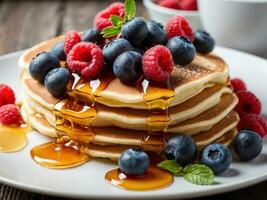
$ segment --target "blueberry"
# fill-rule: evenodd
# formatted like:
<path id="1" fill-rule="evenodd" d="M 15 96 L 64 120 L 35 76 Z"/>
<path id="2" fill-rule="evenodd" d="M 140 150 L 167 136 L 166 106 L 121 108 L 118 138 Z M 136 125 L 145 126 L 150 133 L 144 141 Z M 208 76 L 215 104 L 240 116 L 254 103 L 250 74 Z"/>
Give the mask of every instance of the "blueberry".
<path id="1" fill-rule="evenodd" d="M 95 43 L 99 45 L 103 42 L 103 38 L 100 32 L 97 28 L 93 28 L 89 29 L 85 31 L 84 32 L 82 35 L 81 41 L 88 42 L 90 42 Z"/>
<path id="2" fill-rule="evenodd" d="M 165 45 L 167 42 L 167 35 L 163 28 L 162 24 L 159 23 L 155 21 L 151 20 L 152 21 L 147 22 L 148 31 L 148 35 L 147 36 L 143 42 L 143 45 L 149 47 L 156 46 L 154 45 L 160 44 Z"/>
<path id="3" fill-rule="evenodd" d="M 262 150 L 263 144 L 262 145 L 262 140 L 259 135 L 255 132 L 247 130 L 241 130 L 236 136 L 233 142 L 233 146 L 234 150 L 241 160 L 246 161 L 252 160 L 260 154 Z"/>
<path id="4" fill-rule="evenodd" d="M 165 154 L 166 158 L 170 160 L 174 160 L 179 164 L 183 166 L 192 163 L 193 159 L 194 160 L 197 153 L 197 148 L 196 144 L 193 139 L 189 136 L 181 134 L 179 135 L 173 136 L 173 137 L 169 139 L 166 145 L 165 150 Z"/>
<path id="5" fill-rule="evenodd" d="M 134 18 L 123 25 L 121 30 L 122 36 L 133 44 L 137 44 L 135 45 L 141 44 L 141 43 L 147 36 L 148 32 L 148 28 L 146 23 L 143 19 L 139 17 L 136 17 Z"/>
<path id="6" fill-rule="evenodd" d="M 194 45 L 196 49 L 196 51 L 205 54 L 209 53 L 214 49 L 215 45 L 215 41 L 210 35 L 210 34 L 205 31 L 197 31 L 195 34 Z"/>
<path id="7" fill-rule="evenodd" d="M 31 62 L 29 66 L 29 71 L 32 77 L 36 80 L 42 83 L 43 83 L 44 79 L 48 72 L 55 68 L 61 67 L 60 66 L 60 62 L 59 60 L 53 53 L 49 52 L 43 52 L 39 54 L 31 61 Z"/>
<path id="8" fill-rule="evenodd" d="M 177 36 L 179 37 L 174 37 L 169 40 L 167 44 L 167 47 L 170 51 L 173 57 L 174 63 L 180 65 L 184 65 L 188 64 L 192 62 L 196 54 L 196 51 L 194 46 L 191 41 L 187 39 L 188 38 L 181 36 Z"/>
<path id="9" fill-rule="evenodd" d="M 119 55 L 127 51 L 131 51 L 133 48 L 131 44 L 126 40 L 122 38 L 118 38 L 120 39 L 115 39 L 109 42 L 103 49 L 103 53 L 106 64 L 107 62 L 109 65 L 113 65 L 114 62 Z"/>
<path id="10" fill-rule="evenodd" d="M 51 51 L 59 60 L 64 61 L 66 60 L 66 55 L 64 51 L 64 41 L 62 41 L 57 43 L 52 47 Z"/>
<path id="11" fill-rule="evenodd" d="M 230 150 L 224 145 L 216 143 L 212 144 L 211 144 L 205 147 L 200 156 L 200 163 L 205 165 L 209 167 L 213 170 L 214 174 L 218 174 L 222 173 L 228 169 L 229 169 L 230 165 L 232 161 L 232 156 Z"/>
<path id="12" fill-rule="evenodd" d="M 53 96 L 60 97 L 64 95 L 66 91 L 66 86 L 68 82 L 70 75 L 69 71 L 67 69 L 63 68 L 57 68 L 52 70 L 46 75 L 45 80 L 45 86 L 46 88 Z"/>
<path id="13" fill-rule="evenodd" d="M 129 150 L 125 150 L 120 157 L 118 162 L 120 170 L 125 174 L 127 175 L 131 175 L 136 176 L 145 174 L 148 170 L 150 165 L 150 160 L 148 155 L 144 151 L 137 149 L 127 149 Z"/>
<path id="14" fill-rule="evenodd" d="M 134 51 L 129 51 L 122 53 L 115 61 L 113 65 L 113 71 L 116 77 L 122 81 L 124 83 L 132 83 L 134 82 L 141 76 L 142 72 L 142 55 Z"/>

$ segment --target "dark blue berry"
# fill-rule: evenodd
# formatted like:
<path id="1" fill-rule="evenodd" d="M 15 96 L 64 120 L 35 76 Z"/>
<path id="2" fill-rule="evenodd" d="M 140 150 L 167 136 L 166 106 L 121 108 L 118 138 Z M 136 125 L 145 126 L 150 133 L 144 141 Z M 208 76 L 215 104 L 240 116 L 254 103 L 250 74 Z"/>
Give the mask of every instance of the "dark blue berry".
<path id="1" fill-rule="evenodd" d="M 83 32 L 85 33 L 82 34 L 81 41 L 88 42 L 97 43 L 95 44 L 101 45 L 103 42 L 103 38 L 100 32 L 97 28 L 93 28 L 89 29 Z"/>
<path id="2" fill-rule="evenodd" d="M 122 172 L 127 175 L 131 175 L 136 176 L 145 174 L 148 170 L 150 165 L 150 160 L 148 155 L 144 151 L 137 149 L 129 149 L 125 151 L 124 151 L 120 157 L 119 160 L 119 167 Z"/>
<path id="3" fill-rule="evenodd" d="M 45 80 L 45 86 L 48 91 L 54 96 L 56 97 L 60 97 L 64 95 L 66 91 L 66 86 L 69 80 L 70 74 L 68 70 L 64 68 L 57 68 L 52 70 L 46 75 Z"/>
<path id="4" fill-rule="evenodd" d="M 234 150 L 241 160 L 246 161 L 252 160 L 260 154 L 262 150 L 263 144 L 262 145 L 262 140 L 259 135 L 255 132 L 248 130 L 241 130 L 236 136 L 233 142 L 233 146 Z"/>
<path id="5" fill-rule="evenodd" d="M 113 65 L 114 62 L 119 55 L 127 51 L 131 51 L 133 48 L 131 44 L 126 40 L 122 38 L 118 38 L 120 39 L 115 39 L 111 41 L 103 48 L 103 52 L 104 58 L 106 63 L 110 65 Z"/>
<path id="6" fill-rule="evenodd" d="M 116 77 L 119 79 L 124 83 L 132 83 L 134 82 L 141 76 L 142 72 L 142 55 L 134 51 L 129 51 L 122 53 L 115 61 L 113 65 L 113 71 Z"/>
<path id="7" fill-rule="evenodd" d="M 56 55 L 59 60 L 64 61 L 66 60 L 66 55 L 64 51 L 64 41 L 60 42 L 59 42 L 54 45 L 51 50 L 51 52 L 55 55 Z"/>
<path id="8" fill-rule="evenodd" d="M 146 23 L 143 19 L 139 17 L 136 17 L 134 18 L 123 25 L 121 31 L 123 39 L 124 38 L 131 42 L 133 44 L 137 44 L 135 45 L 141 44 L 141 43 L 146 37 L 148 33 L 148 28 Z"/>
<path id="9" fill-rule="evenodd" d="M 209 167 L 213 170 L 214 174 L 218 174 L 222 173 L 228 169 L 229 169 L 230 165 L 232 161 L 232 156 L 230 151 L 225 145 L 214 143 L 215 144 L 211 144 L 205 147 L 200 156 L 200 163 L 205 165 Z"/>
<path id="10" fill-rule="evenodd" d="M 196 51 L 194 46 L 191 41 L 187 39 L 188 38 L 181 36 L 177 36 L 179 37 L 174 37 L 169 40 L 167 44 L 167 47 L 170 51 L 173 57 L 174 63 L 180 65 L 186 65 L 192 62 L 196 54 Z"/>
<path id="11" fill-rule="evenodd" d="M 165 156 L 170 160 L 174 160 L 179 164 L 183 166 L 184 166 L 193 162 L 197 153 L 197 148 L 196 144 L 193 139 L 189 136 L 181 134 L 179 135 L 174 136 L 168 140 L 165 149 Z"/>
<path id="12" fill-rule="evenodd" d="M 215 41 L 210 35 L 210 34 L 205 31 L 198 31 L 195 33 L 195 37 L 194 42 L 193 42 L 197 52 L 199 52 L 203 54 L 205 54 L 209 53 L 214 49 L 215 45 Z"/>
<path id="13" fill-rule="evenodd" d="M 59 60 L 53 53 L 49 52 L 43 52 L 39 54 L 31 61 L 31 62 L 29 66 L 29 71 L 32 77 L 36 80 L 42 83 L 43 83 L 44 79 L 48 72 L 55 68 L 61 67 L 60 66 L 60 62 Z"/>

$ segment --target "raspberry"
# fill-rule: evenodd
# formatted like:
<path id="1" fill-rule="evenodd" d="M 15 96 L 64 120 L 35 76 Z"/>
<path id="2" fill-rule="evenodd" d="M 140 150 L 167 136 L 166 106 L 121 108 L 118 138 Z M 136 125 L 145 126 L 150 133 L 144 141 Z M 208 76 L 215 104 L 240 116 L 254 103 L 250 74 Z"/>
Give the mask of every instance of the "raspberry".
<path id="1" fill-rule="evenodd" d="M 194 39 L 194 34 L 187 20 L 182 16 L 173 16 L 168 22 L 166 26 L 166 29 L 167 35 L 169 39 L 176 36 L 184 36 L 188 38 L 189 40 L 193 41 Z"/>
<path id="2" fill-rule="evenodd" d="M 14 104 L 15 102 L 15 95 L 13 91 L 10 87 L 5 84 L 0 84 L 0 107 L 7 104 Z"/>
<path id="3" fill-rule="evenodd" d="M 158 3 L 158 5 L 169 8 L 178 9 L 180 9 L 179 1 L 177 0 L 160 0 Z"/>
<path id="4" fill-rule="evenodd" d="M 249 114 L 242 117 L 240 123 L 239 121 L 238 129 L 241 130 L 251 130 L 257 132 L 262 138 L 266 135 L 267 131 L 266 129 L 267 127 L 266 123 L 260 116 L 253 114 Z"/>
<path id="5" fill-rule="evenodd" d="M 68 54 L 75 44 L 79 43 L 81 40 L 81 38 L 78 32 L 74 31 L 70 31 L 66 33 L 64 45 L 64 51 L 67 56 Z"/>
<path id="6" fill-rule="evenodd" d="M 94 26 L 100 30 L 100 31 L 105 28 L 112 25 L 110 19 L 109 19 L 111 15 L 116 15 L 122 17 L 124 17 L 125 11 L 124 4 L 122 3 L 117 2 L 112 4 L 104 10 L 99 12 L 96 16 L 94 20 Z"/>
<path id="7" fill-rule="evenodd" d="M 13 124 L 17 124 L 21 123 L 22 119 L 19 109 L 14 105 L 12 104 L 8 104 L 1 107 L 0 108 L 0 123 L 7 125 Z"/>
<path id="8" fill-rule="evenodd" d="M 259 99 L 251 92 L 247 91 L 240 91 L 237 93 L 238 99 L 239 97 L 239 102 L 235 109 L 239 114 L 241 117 L 247 114 L 254 114 L 259 115 L 261 112 L 261 103 Z"/>
<path id="9" fill-rule="evenodd" d="M 144 55 L 143 56 L 142 65 L 143 63 L 143 69 L 145 77 L 156 82 L 167 81 L 170 76 L 173 69 L 174 63 L 171 53 L 167 48 L 161 45 L 156 45 L 158 46 L 153 47 L 146 51 Z"/>
<path id="10" fill-rule="evenodd" d="M 195 0 L 180 0 L 179 4 L 181 9 L 184 10 L 195 10 L 199 9 L 197 7 L 197 1 Z"/>
<path id="11" fill-rule="evenodd" d="M 74 71 L 79 73 L 83 76 L 87 78 L 95 77 L 102 69 L 104 63 L 104 59 L 102 51 L 97 45 L 93 43 L 81 42 L 74 46 L 67 56 L 67 62 L 69 67 Z"/>
<path id="12" fill-rule="evenodd" d="M 232 87 L 233 87 L 234 92 L 236 93 L 243 90 L 247 90 L 246 84 L 240 79 L 236 78 L 237 79 L 232 79 L 230 82 Z"/>

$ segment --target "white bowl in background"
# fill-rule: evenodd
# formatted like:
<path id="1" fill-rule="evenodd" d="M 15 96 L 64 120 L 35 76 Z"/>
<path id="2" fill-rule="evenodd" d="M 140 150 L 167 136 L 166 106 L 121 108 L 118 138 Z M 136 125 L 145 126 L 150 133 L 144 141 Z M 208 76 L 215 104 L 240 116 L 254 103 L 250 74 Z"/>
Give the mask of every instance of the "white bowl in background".
<path id="1" fill-rule="evenodd" d="M 180 10 L 168 8 L 163 7 L 158 5 L 152 0 L 143 0 L 143 2 L 145 6 L 147 9 L 148 14 L 151 19 L 157 21 L 161 23 L 165 26 L 169 19 L 173 16 L 181 15 L 185 17 L 189 22 L 193 30 L 195 31 L 202 28 L 202 25 L 199 13 L 198 11 L 190 11 Z"/>

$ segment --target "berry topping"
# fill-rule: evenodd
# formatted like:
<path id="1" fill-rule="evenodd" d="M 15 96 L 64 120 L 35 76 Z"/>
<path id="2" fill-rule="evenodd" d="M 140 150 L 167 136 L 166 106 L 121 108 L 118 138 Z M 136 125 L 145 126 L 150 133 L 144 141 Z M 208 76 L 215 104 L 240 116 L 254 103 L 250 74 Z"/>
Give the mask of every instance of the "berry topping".
<path id="1" fill-rule="evenodd" d="M 189 40 L 193 41 L 194 39 L 194 34 L 187 20 L 182 16 L 173 16 L 168 22 L 166 26 L 166 29 L 167 35 L 169 39 L 176 36 L 184 36 L 188 38 Z"/>
<path id="2" fill-rule="evenodd" d="M 33 58 L 29 66 L 29 71 L 32 77 L 36 80 L 42 83 L 43 83 L 44 79 L 48 72 L 55 68 L 61 67 L 60 66 L 60 62 L 58 58 L 52 53 L 50 52 L 43 52 L 39 54 L 34 58 Z"/>
<path id="3" fill-rule="evenodd" d="M 197 0 L 179 0 L 180 9 L 185 10 L 195 10 L 199 9 L 197 7 Z"/>
<path id="4" fill-rule="evenodd" d="M 235 109 L 239 114 L 241 117 L 247 114 L 254 114 L 259 115 L 261 112 L 261 108 L 262 108 L 260 100 L 251 92 L 247 91 L 240 91 L 237 93 L 238 99 L 239 97 L 239 102 Z"/>
<path id="5" fill-rule="evenodd" d="M 125 4 L 117 2 L 112 4 L 104 10 L 98 13 L 96 16 L 94 20 L 94 25 L 97 29 L 101 31 L 103 29 L 112 25 L 111 21 L 110 20 L 110 16 L 115 15 L 120 17 L 124 17 L 125 12 L 124 5 Z"/>
<path id="6" fill-rule="evenodd" d="M 80 42 L 74 46 L 67 56 L 67 62 L 69 67 L 74 71 L 81 74 L 82 76 L 86 78 L 90 78 L 94 77 L 99 74 L 99 73 L 102 69 L 104 64 L 104 60 L 102 50 L 95 44 L 94 43 Z"/>
<path id="7" fill-rule="evenodd" d="M 120 39 L 115 39 L 109 42 L 103 49 L 103 53 L 105 62 L 106 62 L 110 65 L 113 65 L 114 62 L 117 57 L 121 54 L 127 51 L 129 51 L 133 50 L 133 48 L 131 44 L 126 40 L 122 38 L 118 38 Z"/>
<path id="8" fill-rule="evenodd" d="M 196 51 L 194 46 L 191 41 L 186 38 L 187 37 L 180 36 L 178 37 L 174 37 L 169 40 L 166 46 L 170 51 L 173 57 L 174 62 L 175 64 L 184 65 L 188 64 L 192 62 L 196 54 Z"/>
<path id="9" fill-rule="evenodd" d="M 124 174 L 129 175 L 137 176 L 145 174 L 148 170 L 150 165 L 150 160 L 148 155 L 144 151 L 137 149 L 129 149 L 125 151 L 124 151 L 120 157 L 118 162 L 120 170 L 124 173 Z"/>
<path id="10" fill-rule="evenodd" d="M 46 75 L 45 80 L 45 86 L 46 88 L 53 96 L 60 97 L 64 95 L 66 90 L 66 86 L 68 82 L 70 74 L 68 70 L 64 68 L 57 68 L 52 70 Z"/>
<path id="11" fill-rule="evenodd" d="M 7 104 L 14 104 L 15 102 L 15 95 L 13 91 L 8 85 L 4 84 L 0 84 L 0 107 Z"/>
<path id="12" fill-rule="evenodd" d="M 160 45 L 156 45 L 158 46 L 153 47 L 146 51 L 144 55 L 143 54 L 143 59 L 142 61 L 144 74 L 147 79 L 157 82 L 167 81 L 169 78 L 173 69 L 174 64 L 173 59 L 171 53 L 166 47 Z"/>
<path id="13" fill-rule="evenodd" d="M 231 86 L 232 86 L 235 93 L 236 93 L 243 90 L 247 90 L 247 87 L 245 83 L 240 79 L 237 78 L 235 79 L 230 80 Z"/>
<path id="14" fill-rule="evenodd" d="M 81 41 L 81 38 L 78 32 L 74 31 L 71 31 L 67 32 L 65 36 L 64 51 L 67 56 L 68 54 L 73 47 L 75 45 Z"/>
<path id="15" fill-rule="evenodd" d="M 169 139 L 166 145 L 165 150 L 165 156 L 170 160 L 174 160 L 179 164 L 183 166 L 192 163 L 195 158 L 197 154 L 197 148 L 196 144 L 193 139 L 189 136 L 180 134 L 181 135 L 177 135 Z"/>
<path id="16" fill-rule="evenodd" d="M 1 107 L 0 108 L 0 123 L 5 124 L 3 125 L 20 124 L 22 120 L 22 118 L 19 109 L 13 104 L 8 104 Z"/>
<path id="17" fill-rule="evenodd" d="M 147 22 L 148 31 L 148 35 L 147 36 L 143 42 L 143 45 L 147 47 L 151 47 L 156 45 L 159 44 L 165 45 L 167 42 L 167 35 L 163 28 L 162 24 L 159 23 L 155 21 L 152 20 Z"/>
<path id="18" fill-rule="evenodd" d="M 60 42 L 59 42 L 54 45 L 51 50 L 51 51 L 59 60 L 64 61 L 66 60 L 66 55 L 64 51 L 64 41 Z"/>
<path id="19" fill-rule="evenodd" d="M 214 143 L 215 144 L 211 144 L 205 147 L 200 156 L 200 163 L 205 165 L 209 167 L 213 170 L 214 174 L 220 174 L 224 172 L 229 168 L 232 161 L 232 156 L 230 151 L 225 145 Z"/>
<path id="20" fill-rule="evenodd" d="M 258 134 L 252 131 L 246 130 L 241 130 L 236 136 L 233 142 L 233 146 L 234 150 L 241 160 L 246 161 L 247 161 L 251 160 L 255 158 L 261 153 L 263 145 L 262 143 L 262 139 L 260 138 Z"/>
<path id="21" fill-rule="evenodd" d="M 159 0 L 158 5 L 169 8 L 178 9 L 180 9 L 180 5 L 179 0 Z"/>
<path id="22" fill-rule="evenodd" d="M 82 41 L 86 42 L 90 42 L 95 43 L 99 45 L 102 45 L 104 41 L 104 39 L 100 33 L 100 31 L 96 28 L 92 28 L 87 30 L 83 33 L 81 40 Z"/>
<path id="23" fill-rule="evenodd" d="M 215 45 L 215 41 L 210 35 L 210 34 L 205 31 L 197 31 L 195 34 L 194 44 L 197 51 L 198 52 L 205 54 L 209 53 L 214 49 Z"/>
<path id="24" fill-rule="evenodd" d="M 259 134 L 261 137 L 262 139 L 267 133 L 267 127 L 266 123 L 260 116 L 253 114 L 250 114 L 243 116 L 240 121 L 238 127 L 239 130 L 251 130 Z"/>
<path id="25" fill-rule="evenodd" d="M 127 22 L 123 25 L 121 31 L 123 39 L 124 38 L 131 42 L 133 44 L 139 45 L 147 36 L 148 32 L 148 28 L 146 23 L 143 19 L 139 17 L 136 17 L 131 20 Z"/>

